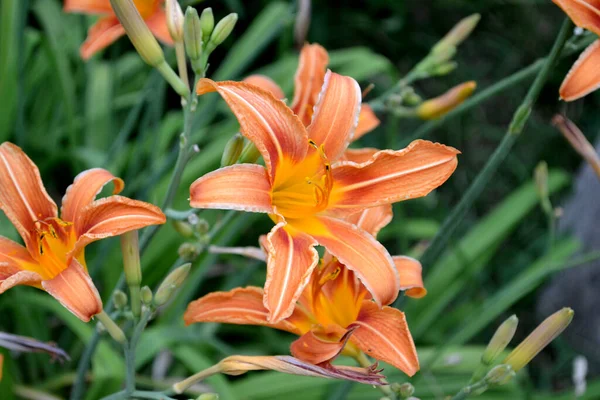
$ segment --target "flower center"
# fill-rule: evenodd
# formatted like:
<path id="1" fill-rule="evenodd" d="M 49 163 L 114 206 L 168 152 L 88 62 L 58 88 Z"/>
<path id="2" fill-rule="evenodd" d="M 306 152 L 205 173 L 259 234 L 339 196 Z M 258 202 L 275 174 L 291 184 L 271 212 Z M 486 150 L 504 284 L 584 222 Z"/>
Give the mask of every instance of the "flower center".
<path id="1" fill-rule="evenodd" d="M 67 268 L 70 258 L 69 253 L 73 250 L 76 239 L 72 223 L 66 222 L 58 218 L 49 218 L 42 221 L 38 221 L 36 231 L 37 247 L 33 253 L 34 258 L 39 262 L 40 268 L 38 272 L 44 280 L 51 279 L 55 277 Z M 80 257 L 83 259 L 83 253 Z"/>
<path id="2" fill-rule="evenodd" d="M 295 219 L 309 217 L 327 208 L 331 190 L 333 183 L 331 166 L 322 146 L 318 146 L 314 141 L 309 140 L 309 153 L 301 163 L 292 165 L 286 164 L 284 160 L 278 170 L 273 187 L 272 202 L 278 213 L 289 219 Z"/>

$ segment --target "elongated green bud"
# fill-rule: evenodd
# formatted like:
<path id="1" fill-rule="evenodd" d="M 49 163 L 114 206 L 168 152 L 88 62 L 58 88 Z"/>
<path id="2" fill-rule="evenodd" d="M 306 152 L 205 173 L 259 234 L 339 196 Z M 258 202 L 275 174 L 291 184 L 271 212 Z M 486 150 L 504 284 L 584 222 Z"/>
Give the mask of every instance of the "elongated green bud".
<path id="1" fill-rule="evenodd" d="M 121 309 L 125 308 L 128 302 L 128 300 L 127 296 L 123 291 L 119 290 L 115 290 L 113 294 L 113 300 L 116 309 Z"/>
<path id="2" fill-rule="evenodd" d="M 192 7 L 188 7 L 186 10 L 184 20 L 184 39 L 185 49 L 188 56 L 192 61 L 196 61 L 201 58 L 203 45 L 201 23 L 197 11 Z"/>
<path id="3" fill-rule="evenodd" d="M 219 400 L 219 395 L 215 393 L 203 393 L 205 394 L 201 394 L 196 400 Z"/>
<path id="4" fill-rule="evenodd" d="M 233 30 L 238 19 L 237 13 L 230 13 L 225 17 L 218 22 L 213 31 L 210 38 L 210 43 L 213 48 L 216 47 L 225 41 L 229 36 Z"/>
<path id="5" fill-rule="evenodd" d="M 503 385 L 509 382 L 516 374 L 512 369 L 510 365 L 502 364 L 497 366 L 496 366 L 490 370 L 484 378 L 487 384 L 492 385 L 499 385 L 497 386 Z"/>
<path id="6" fill-rule="evenodd" d="M 237 133 L 228 141 L 225 147 L 221 160 L 221 167 L 229 166 L 235 164 L 239 158 L 243 150 L 244 146 L 244 137 L 239 133 Z"/>
<path id="7" fill-rule="evenodd" d="M 481 360 L 484 365 L 491 365 L 495 360 L 506 348 L 512 339 L 516 331 L 518 323 L 518 318 L 514 315 L 512 315 L 499 326 L 483 354 Z"/>
<path id="8" fill-rule="evenodd" d="M 139 13 L 132 0 L 110 0 L 111 6 L 133 45 L 142 59 L 151 66 L 156 67 L 164 62 L 164 54 L 160 46 L 148 27 Z"/>
<path id="9" fill-rule="evenodd" d="M 480 14 L 473 14 L 458 22 L 444 37 L 444 38 L 435 45 L 432 51 L 437 52 L 443 51 L 449 47 L 458 47 L 463 41 L 467 39 L 476 27 L 481 18 Z"/>
<path id="10" fill-rule="evenodd" d="M 148 306 L 152 303 L 153 299 L 153 294 L 151 289 L 147 286 L 143 286 L 141 289 L 140 293 L 141 299 L 144 305 Z"/>
<path id="11" fill-rule="evenodd" d="M 261 155 L 260 153 L 252 141 L 248 141 L 244 147 L 239 159 L 240 163 L 256 163 L 258 159 L 259 159 Z"/>
<path id="12" fill-rule="evenodd" d="M 166 13 L 167 27 L 172 38 L 174 42 L 179 42 L 183 41 L 183 32 L 184 16 L 181 8 L 177 0 L 166 0 L 165 11 Z"/>
<path id="13" fill-rule="evenodd" d="M 126 283 L 129 285 L 135 285 L 140 286 L 142 278 L 139 250 L 138 230 L 127 232 L 121 235 L 121 245 Z"/>
<path id="14" fill-rule="evenodd" d="M 183 283 L 187 277 L 191 268 L 191 264 L 187 263 L 179 267 L 174 270 L 166 277 L 157 290 L 153 301 L 155 306 L 159 307 L 165 304 L 172 296 L 175 292 Z"/>
<path id="15" fill-rule="evenodd" d="M 211 7 L 204 9 L 201 14 L 200 19 L 202 33 L 202 37 L 205 42 L 209 40 L 212 33 L 215 25 L 213 12 Z"/>

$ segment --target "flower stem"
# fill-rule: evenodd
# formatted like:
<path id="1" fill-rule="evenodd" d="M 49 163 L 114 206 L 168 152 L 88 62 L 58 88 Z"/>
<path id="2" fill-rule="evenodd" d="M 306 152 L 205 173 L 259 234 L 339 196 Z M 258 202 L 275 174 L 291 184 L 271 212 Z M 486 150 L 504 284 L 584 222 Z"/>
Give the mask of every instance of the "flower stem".
<path id="1" fill-rule="evenodd" d="M 473 393 L 482 389 L 486 389 L 488 385 L 483 379 L 473 384 L 465 387 L 460 390 L 451 400 L 463 400 L 469 398 Z"/>
<path id="2" fill-rule="evenodd" d="M 371 368 L 372 363 L 365 354 L 361 351 L 359 351 L 358 354 L 354 357 L 357 362 L 361 367 L 366 368 Z M 395 393 L 391 389 L 388 383 L 384 381 L 384 384 L 377 387 L 383 394 L 391 400 L 395 400 L 397 398 Z"/>
<path id="3" fill-rule="evenodd" d="M 189 85 L 189 80 L 184 45 L 182 41 L 180 41 L 175 43 L 175 47 L 179 76 L 180 78 L 186 86 L 188 91 L 190 90 Z"/>
<path id="4" fill-rule="evenodd" d="M 126 338 L 124 333 L 121 329 L 110 317 L 104 310 L 102 312 L 96 315 L 96 317 L 103 325 L 114 340 L 120 343 L 126 343 Z"/>
<path id="5" fill-rule="evenodd" d="M 187 98 L 190 92 L 189 89 L 189 83 L 187 86 L 181 79 L 174 71 L 166 61 L 164 61 L 156 67 L 157 69 L 165 79 L 178 94 L 182 96 L 182 98 Z"/>
<path id="6" fill-rule="evenodd" d="M 172 387 L 173 391 L 177 394 L 184 393 L 189 387 L 193 385 L 197 382 L 201 381 L 211 376 L 221 372 L 221 367 L 218 363 L 195 374 L 179 382 L 175 383 Z"/>
<path id="7" fill-rule="evenodd" d="M 140 319 L 139 323 L 135 327 L 129 342 L 124 343 L 124 350 L 126 369 L 125 390 L 127 394 L 131 395 L 135 390 L 135 351 L 142 333 L 149 321 L 152 315 L 152 311 L 149 309 L 145 309 Z"/>
<path id="8" fill-rule="evenodd" d="M 488 161 L 457 205 L 446 219 L 442 226 L 421 258 L 421 263 L 427 267 L 435 261 L 445 248 L 450 238 L 460 224 L 464 219 L 465 215 L 482 192 L 510 151 L 523 129 L 531 113 L 532 108 L 538 97 L 540 92 L 546 81 L 553 66 L 558 58 L 571 31 L 572 23 L 568 18 L 564 21 L 549 55 L 522 103 L 516 111 L 504 137 Z"/>

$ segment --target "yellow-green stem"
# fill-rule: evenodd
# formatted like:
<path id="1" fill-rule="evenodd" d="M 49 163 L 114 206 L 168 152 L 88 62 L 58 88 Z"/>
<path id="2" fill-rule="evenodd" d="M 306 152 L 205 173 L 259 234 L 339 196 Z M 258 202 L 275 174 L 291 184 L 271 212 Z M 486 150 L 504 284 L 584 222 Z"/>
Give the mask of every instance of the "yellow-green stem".
<path id="1" fill-rule="evenodd" d="M 190 89 L 189 86 L 189 79 L 188 75 L 186 58 L 184 45 L 182 41 L 175 43 L 175 48 L 178 68 L 179 76 L 186 86 L 189 92 Z"/>
<path id="2" fill-rule="evenodd" d="M 106 330 L 111 336 L 114 340 L 120 343 L 126 343 L 126 337 L 124 333 L 121 329 L 110 317 L 104 310 L 102 312 L 96 315 L 96 318 L 102 323 Z"/>
<path id="3" fill-rule="evenodd" d="M 163 61 L 162 63 L 156 66 L 157 69 L 165 79 L 171 86 L 176 92 L 184 98 L 187 98 L 189 94 L 189 83 L 187 86 L 181 79 L 174 71 L 166 61 Z"/>

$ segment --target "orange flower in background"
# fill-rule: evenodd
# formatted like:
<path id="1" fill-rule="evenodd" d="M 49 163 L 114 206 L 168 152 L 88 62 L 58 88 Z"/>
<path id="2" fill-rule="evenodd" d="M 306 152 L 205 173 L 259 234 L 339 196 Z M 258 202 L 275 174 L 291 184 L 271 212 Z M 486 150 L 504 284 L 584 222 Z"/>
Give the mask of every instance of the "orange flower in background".
<path id="1" fill-rule="evenodd" d="M 369 293 L 353 273 L 335 258 L 326 252 L 324 258 L 300 297 L 292 315 L 277 323 L 268 322 L 268 311 L 263 303 L 263 289 L 254 287 L 238 288 L 228 292 L 211 293 L 191 303 L 184 315 L 185 323 L 206 322 L 217 322 L 237 324 L 262 325 L 290 332 L 301 336 L 291 346 L 291 352 L 294 357 L 316 365 L 327 365 L 341 352 L 354 356 L 360 350 L 401 370 L 411 377 L 419 368 L 417 353 L 403 313 L 395 308 L 385 306 L 380 309 L 370 298 Z M 398 277 L 407 295 L 413 297 L 423 297 L 426 292 L 423 287 L 420 262 L 407 257 L 394 257 Z M 361 228 L 374 235 L 391 220 L 391 206 L 387 205 L 369 209 L 357 214 L 352 219 Z M 266 248 L 268 255 L 275 250 Z"/>
<path id="2" fill-rule="evenodd" d="M 600 51 L 600 39 L 595 41 L 584 51 L 568 73 L 561 86 L 559 91 L 561 99 L 568 101 L 574 101 L 600 88 Z M 600 36 L 600 0 L 553 0 L 571 19 L 575 25 L 588 30 Z"/>
<path id="3" fill-rule="evenodd" d="M 114 13 L 109 0 L 64 0 L 64 11 L 68 12 L 98 15 L 102 17 L 89 29 L 87 38 L 80 49 L 81 57 L 85 60 L 89 59 L 97 52 L 107 47 L 125 34 L 125 30 Z M 165 0 L 133 0 L 135 6 L 146 23 L 148 27 L 157 38 L 167 45 L 173 45 L 173 41 L 169 33 L 167 26 L 166 14 L 163 5 Z"/>
<path id="4" fill-rule="evenodd" d="M 317 44 L 305 44 L 300 53 L 298 66 L 295 77 L 295 90 L 291 108 L 306 127 L 310 125 L 314 107 L 317 102 L 325 77 L 329 60 L 328 52 L 321 46 Z M 371 107 L 363 103 L 360 111 L 358 123 L 351 140 L 357 140 L 377 127 L 380 123 Z M 280 87 L 269 77 L 262 75 L 252 75 L 244 79 L 244 82 L 252 84 L 270 92 L 278 99 L 284 99 L 285 95 Z M 358 162 L 365 161 L 377 150 L 371 149 L 346 149 L 344 158 Z"/>
<path id="5" fill-rule="evenodd" d="M 293 111 L 269 92 L 247 83 L 223 82 L 201 79 L 197 88 L 199 95 L 217 90 L 235 114 L 241 126 L 241 133 L 254 143 L 262 155 L 266 165 L 240 164 L 218 169 L 196 180 L 190 187 L 191 207 L 229 209 L 268 213 L 276 224 L 265 240 L 269 252 L 264 300 L 271 322 L 277 322 L 289 316 L 319 260 L 315 245 L 322 245 L 360 279 L 378 305 L 389 304 L 395 299 L 400 288 L 393 260 L 385 248 L 366 231 L 345 220 L 347 216 L 368 208 L 424 196 L 447 180 L 456 168 L 458 151 L 453 148 L 422 140 L 414 141 L 405 149 L 397 151 L 387 150 L 378 151 L 362 163 L 341 160 L 356 127 L 361 103 L 360 89 L 354 80 L 328 71 L 310 124 L 307 129 Z"/>
<path id="6" fill-rule="evenodd" d="M 76 316 L 86 322 L 103 310 L 101 299 L 87 271 L 83 249 L 91 242 L 148 226 L 165 223 L 166 218 L 159 208 L 150 204 L 115 195 L 98 200 L 94 199 L 105 184 L 114 182 L 114 194 L 119 193 L 124 187 L 123 181 L 104 169 L 90 169 L 79 174 L 62 199 L 61 215 L 59 219 L 56 205 L 45 190 L 37 167 L 17 145 L 6 142 L 0 145 L 0 207 L 15 227 L 25 243 L 25 247 L 0 235 L 0 294 L 17 285 L 29 285 L 45 290 Z"/>

